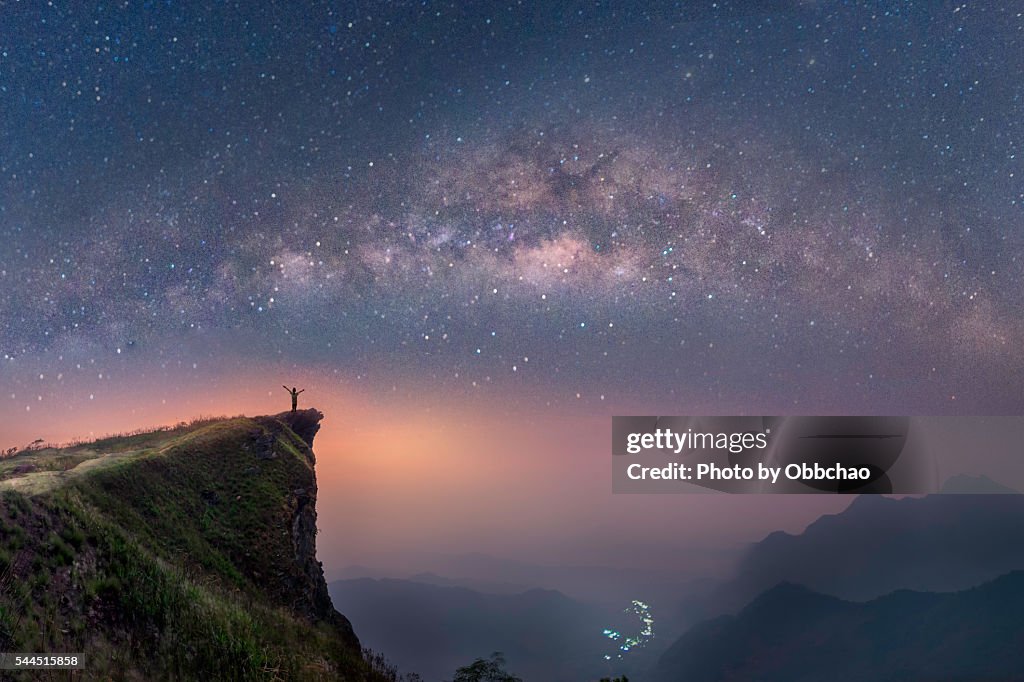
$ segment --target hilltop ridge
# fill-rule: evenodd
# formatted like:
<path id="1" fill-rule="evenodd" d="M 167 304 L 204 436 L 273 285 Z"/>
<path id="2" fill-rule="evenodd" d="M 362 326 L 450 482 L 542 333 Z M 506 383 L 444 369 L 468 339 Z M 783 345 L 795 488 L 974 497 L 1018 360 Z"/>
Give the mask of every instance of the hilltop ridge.
<path id="1" fill-rule="evenodd" d="M 333 608 L 316 553 L 316 480 L 312 444 L 324 415 L 315 408 L 266 416 L 223 419 L 11 457 L 0 463 L 0 651 L 86 652 L 85 679 L 389 679 L 365 661 L 349 620 Z"/>

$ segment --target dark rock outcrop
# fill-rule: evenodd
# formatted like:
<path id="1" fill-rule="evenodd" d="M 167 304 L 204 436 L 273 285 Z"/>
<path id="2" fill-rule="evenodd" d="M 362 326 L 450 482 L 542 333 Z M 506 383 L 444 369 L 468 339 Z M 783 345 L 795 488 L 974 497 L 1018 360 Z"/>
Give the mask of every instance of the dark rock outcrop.
<path id="1" fill-rule="evenodd" d="M 307 447 L 312 448 L 314 439 L 320 428 L 320 421 L 324 418 L 324 414 L 316 409 L 311 408 L 292 412 L 284 412 L 270 418 L 281 422 L 287 426 L 306 443 Z"/>

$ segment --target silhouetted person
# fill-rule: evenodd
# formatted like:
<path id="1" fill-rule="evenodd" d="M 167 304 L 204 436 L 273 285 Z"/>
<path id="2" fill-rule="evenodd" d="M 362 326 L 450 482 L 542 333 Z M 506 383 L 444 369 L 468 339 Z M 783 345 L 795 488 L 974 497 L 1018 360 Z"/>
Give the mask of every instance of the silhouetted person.
<path id="1" fill-rule="evenodd" d="M 292 403 L 291 412 L 297 412 L 298 395 L 302 393 L 305 389 L 301 390 L 297 390 L 296 387 L 288 388 L 287 386 L 283 386 L 290 394 Z"/>

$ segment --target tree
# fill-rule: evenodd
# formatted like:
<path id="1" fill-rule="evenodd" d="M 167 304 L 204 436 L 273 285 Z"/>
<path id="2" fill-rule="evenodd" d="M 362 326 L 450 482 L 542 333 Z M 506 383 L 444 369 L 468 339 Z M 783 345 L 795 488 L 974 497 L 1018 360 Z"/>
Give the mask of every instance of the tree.
<path id="1" fill-rule="evenodd" d="M 453 682 L 522 682 L 521 678 L 515 676 L 504 670 L 505 660 L 502 652 L 493 652 L 489 660 L 480 658 L 469 665 L 459 668 L 456 672 Z"/>

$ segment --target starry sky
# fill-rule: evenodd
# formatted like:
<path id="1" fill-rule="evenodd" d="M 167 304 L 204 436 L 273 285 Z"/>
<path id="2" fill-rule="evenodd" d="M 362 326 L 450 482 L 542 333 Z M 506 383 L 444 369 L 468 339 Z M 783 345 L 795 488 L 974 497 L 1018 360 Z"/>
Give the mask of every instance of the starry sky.
<path id="1" fill-rule="evenodd" d="M 409 394 L 434 392 L 540 405 L 652 404 L 680 414 L 708 409 L 923 413 L 1015 413 L 1022 407 L 1024 224 L 1023 14 L 1009 2 L 528 3 L 185 3 L 167 2 L 8 4 L 0 21 L 0 349 L 3 411 L 58 413 L 140 382 L 164 397 L 262 368 L 309 369 L 347 382 Z"/>
<path id="2" fill-rule="evenodd" d="M 369 532 L 408 524 L 409 498 L 432 469 L 412 457 L 442 422 L 451 426 L 429 451 L 466 475 L 445 494 L 482 511 L 479 481 L 517 475 L 534 497 L 495 501 L 491 521 L 513 505 L 563 519 L 547 546 L 564 546 L 569 533 L 603 535 L 607 518 L 585 514 L 587 495 L 602 494 L 611 516 L 647 515 L 657 503 L 610 502 L 604 458 L 611 414 L 1016 414 L 1024 407 L 1024 306 L 1024 14 L 1016 3 L 784 0 L 757 2 L 181 2 L 0 2 L 0 446 L 63 440 L 161 424 L 203 414 L 267 413 L 288 407 L 281 383 L 298 384 L 335 422 L 320 445 L 322 486 L 344 501 L 323 503 L 322 520 L 364 515 Z M 586 447 L 533 445 L 518 469 L 443 460 L 483 446 L 453 426 L 469 416 L 541 421 L 557 436 L 559 415 L 585 420 Z M 559 467 L 601 462 L 568 509 L 536 501 L 573 496 L 541 483 L 542 458 L 569 451 Z M 386 504 L 343 482 L 356 470 L 372 477 L 403 470 Z M 454 507 L 417 527 L 438 529 L 465 515 Z M 760 510 L 763 524 L 781 526 L 784 502 Z M 482 522 L 457 537 L 489 537 L 493 528 Z"/>

